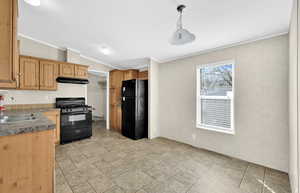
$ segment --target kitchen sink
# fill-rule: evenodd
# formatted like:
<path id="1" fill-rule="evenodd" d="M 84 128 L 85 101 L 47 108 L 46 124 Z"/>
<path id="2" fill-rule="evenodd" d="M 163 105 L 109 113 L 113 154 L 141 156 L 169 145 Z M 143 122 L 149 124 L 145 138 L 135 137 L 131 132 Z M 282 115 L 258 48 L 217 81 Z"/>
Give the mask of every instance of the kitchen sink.
<path id="1" fill-rule="evenodd" d="M 15 115 L 3 116 L 1 117 L 0 115 L 0 123 L 13 123 L 27 121 L 33 121 L 37 119 L 37 116 L 33 114 L 29 114 L 31 115 Z"/>

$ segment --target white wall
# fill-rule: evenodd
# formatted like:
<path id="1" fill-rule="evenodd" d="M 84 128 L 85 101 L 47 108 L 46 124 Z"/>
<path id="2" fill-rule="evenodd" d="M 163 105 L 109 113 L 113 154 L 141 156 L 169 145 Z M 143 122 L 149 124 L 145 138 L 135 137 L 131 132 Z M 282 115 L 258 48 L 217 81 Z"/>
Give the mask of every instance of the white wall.
<path id="1" fill-rule="evenodd" d="M 61 61 L 66 61 L 66 54 L 64 50 L 60 49 L 41 43 L 25 37 L 19 36 L 20 44 L 20 53 L 21 55 L 25 55 L 39 57 L 43 58 L 56 60 Z"/>
<path id="2" fill-rule="evenodd" d="M 150 77 L 156 76 L 151 73 L 152 72 L 158 73 L 158 78 L 155 77 L 159 83 L 158 97 L 159 101 L 157 106 L 158 108 L 158 127 L 160 136 L 172 139 L 198 147 L 203 148 L 248 161 L 284 171 L 288 171 L 288 146 L 289 142 L 288 121 L 288 36 L 284 35 L 273 38 L 233 47 L 175 61 L 161 64 L 154 70 L 150 67 Z M 235 70 L 235 118 L 236 134 L 232 135 L 214 132 L 196 128 L 196 65 L 216 62 L 233 59 L 236 61 Z"/>
<path id="3" fill-rule="evenodd" d="M 86 85 L 64 84 L 59 83 L 57 91 L 45 91 L 15 90 L 10 90 L 6 91 L 8 92 L 5 98 L 5 104 L 51 104 L 55 103 L 55 99 L 58 97 L 86 97 Z M 11 98 L 12 96 L 14 99 L 13 101 Z"/>
<path id="4" fill-rule="evenodd" d="M 158 77 L 159 64 L 153 60 L 152 61 L 151 59 L 150 64 L 148 71 L 148 88 L 149 94 L 148 99 L 148 113 L 149 117 L 148 132 L 148 137 L 151 139 L 158 137 L 159 135 L 158 121 L 159 115 L 159 97 L 158 93 L 159 83 L 159 75 Z"/>
<path id="5" fill-rule="evenodd" d="M 105 102 L 107 97 L 106 96 L 106 77 L 104 77 L 92 74 L 89 73 L 89 78 L 88 78 L 90 82 L 87 87 L 87 99 L 88 105 L 92 106 L 93 108 L 93 114 L 94 116 L 103 117 L 105 118 L 106 116 L 106 102 Z M 103 83 L 99 84 L 99 82 L 100 81 Z"/>
<path id="6" fill-rule="evenodd" d="M 55 103 L 55 97 L 87 97 L 87 85 L 69 84 L 58 84 L 58 91 L 31 91 L 13 90 L 9 90 L 6 99 L 6 104 L 42 104 Z M 100 69 L 107 72 L 112 69 L 104 65 L 91 60 L 92 59 L 83 58 L 79 53 L 73 52 L 70 49 L 68 55 L 65 50 L 60 49 L 54 46 L 48 45 L 42 42 L 37 41 L 26 37 L 21 36 L 19 37 L 20 43 L 20 51 L 21 55 L 26 55 L 56 60 L 61 61 L 67 61 L 67 56 L 69 56 L 69 61 L 80 64 L 90 65 L 90 69 Z M 15 100 L 11 100 L 12 97 Z"/>
<path id="7" fill-rule="evenodd" d="M 289 133 L 290 139 L 290 149 L 289 170 L 289 174 L 290 178 L 291 186 L 293 193 L 299 193 L 299 179 L 298 162 L 299 164 L 298 155 L 299 151 L 298 136 L 299 124 L 298 126 L 299 112 L 298 105 L 299 97 L 298 99 L 299 94 L 298 87 L 299 83 L 298 82 L 298 46 L 299 48 L 298 41 L 298 32 L 299 30 L 297 14 L 298 14 L 298 0 L 295 0 L 292 13 L 292 17 L 290 27 L 290 31 L 289 35 L 290 41 L 290 47 L 289 51 L 290 55 L 289 74 L 289 102 L 290 134 Z"/>

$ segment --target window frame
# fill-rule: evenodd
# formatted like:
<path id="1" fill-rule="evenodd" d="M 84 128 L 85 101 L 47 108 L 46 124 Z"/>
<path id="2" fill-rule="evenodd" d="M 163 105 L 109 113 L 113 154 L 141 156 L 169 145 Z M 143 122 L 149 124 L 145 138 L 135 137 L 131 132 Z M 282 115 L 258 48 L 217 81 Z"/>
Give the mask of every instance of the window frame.
<path id="1" fill-rule="evenodd" d="M 235 60 L 226 60 L 224 61 L 217 62 L 213 63 L 203 64 L 198 64 L 196 67 L 196 74 L 197 82 L 196 86 L 197 86 L 196 90 L 197 94 L 196 101 L 196 128 L 212 131 L 219 132 L 227 134 L 235 135 Z M 227 96 L 202 96 L 201 93 L 201 87 L 200 89 L 201 81 L 201 74 L 200 72 L 202 68 L 209 67 L 214 67 L 226 65 L 228 65 L 231 64 L 232 66 L 232 95 L 231 97 Z M 227 99 L 231 100 L 231 128 L 227 128 L 210 125 L 202 124 L 201 121 L 201 99 Z"/>

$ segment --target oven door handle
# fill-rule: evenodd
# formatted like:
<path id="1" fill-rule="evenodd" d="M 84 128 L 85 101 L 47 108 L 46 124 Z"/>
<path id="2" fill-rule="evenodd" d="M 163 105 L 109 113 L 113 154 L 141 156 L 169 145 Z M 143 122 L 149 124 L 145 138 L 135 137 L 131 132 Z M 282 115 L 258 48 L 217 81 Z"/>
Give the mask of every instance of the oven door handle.
<path id="1" fill-rule="evenodd" d="M 91 113 L 89 112 L 91 111 L 87 112 L 71 112 L 65 113 L 61 113 L 61 115 L 82 115 L 80 114 L 85 115 Z"/>

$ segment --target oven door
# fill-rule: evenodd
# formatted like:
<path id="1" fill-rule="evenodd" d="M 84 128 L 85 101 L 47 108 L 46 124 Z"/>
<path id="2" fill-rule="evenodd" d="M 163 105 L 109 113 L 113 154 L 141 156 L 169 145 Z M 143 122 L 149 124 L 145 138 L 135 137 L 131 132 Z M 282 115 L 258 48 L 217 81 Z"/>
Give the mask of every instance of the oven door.
<path id="1" fill-rule="evenodd" d="M 61 144 L 89 137 L 93 136 L 92 135 L 92 115 L 91 111 L 86 113 L 73 113 L 61 114 Z"/>

